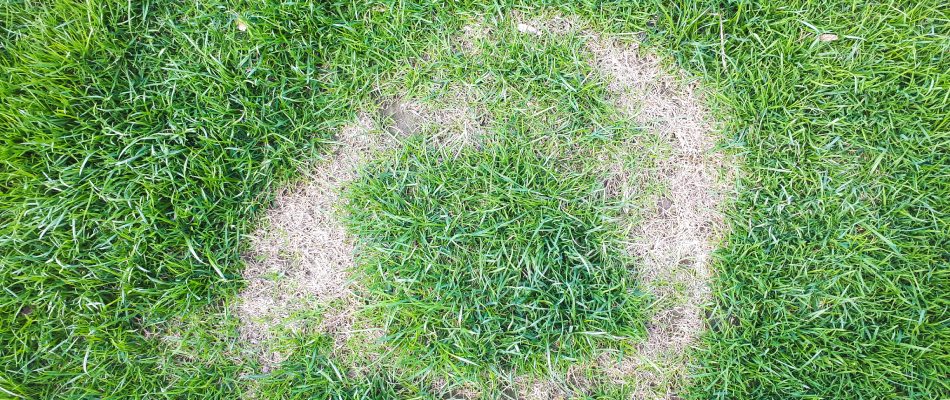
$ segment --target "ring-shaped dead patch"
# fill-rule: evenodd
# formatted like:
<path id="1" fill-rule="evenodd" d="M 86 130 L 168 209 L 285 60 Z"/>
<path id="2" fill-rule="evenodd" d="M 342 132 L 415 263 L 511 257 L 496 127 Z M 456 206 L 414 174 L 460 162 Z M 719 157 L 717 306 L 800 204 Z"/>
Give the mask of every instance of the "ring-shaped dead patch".
<path id="1" fill-rule="evenodd" d="M 637 351 L 622 356 L 606 355 L 591 367 L 604 373 L 618 384 L 632 385 L 635 397 L 670 397 L 676 395 L 686 381 L 688 352 L 704 329 L 703 306 L 710 298 L 708 283 L 712 276 L 711 255 L 724 231 L 722 207 L 734 190 L 728 179 L 735 171 L 736 163 L 714 149 L 717 136 L 697 84 L 682 73 L 666 68 L 663 59 L 639 47 L 637 42 L 602 36 L 572 17 L 553 15 L 531 19 L 517 14 L 512 28 L 533 36 L 574 34 L 585 38 L 592 65 L 610 82 L 609 88 L 618 109 L 655 138 L 655 143 L 632 141 L 603 164 L 613 170 L 605 190 L 624 200 L 644 206 L 639 214 L 618 220 L 629 236 L 628 252 L 639 259 L 639 277 L 642 287 L 658 299 L 648 323 L 647 339 L 638 345 Z M 334 306 L 326 311 L 321 330 L 334 336 L 342 344 L 353 334 L 380 333 L 372 327 L 353 326 L 352 312 L 356 309 L 354 286 L 347 271 L 353 266 L 353 246 L 333 210 L 339 203 L 339 190 L 374 153 L 396 144 L 377 128 L 366 114 L 339 134 L 342 145 L 312 172 L 306 182 L 280 192 L 264 226 L 256 235 L 245 274 L 248 284 L 236 308 L 243 323 L 242 336 L 250 341 L 272 340 L 276 326 L 294 326 L 293 314 L 306 308 Z M 422 125 L 439 118 L 468 127 L 480 124 L 454 105 L 448 113 L 415 102 L 391 100 L 391 104 L 413 114 Z M 522 377 L 517 380 L 519 398 L 533 398 L 532 393 L 556 393 L 567 397 L 573 389 L 562 383 Z M 653 157 L 647 168 L 631 169 L 625 159 Z M 466 47 L 491 38 L 491 29 L 485 35 L 464 35 Z M 264 355 L 265 362 L 279 361 L 280 355 Z M 469 142 L 472 136 L 467 134 L 450 140 Z M 486 29 L 480 24 L 466 29 L 475 33 Z M 657 193 L 647 188 L 663 188 Z"/>

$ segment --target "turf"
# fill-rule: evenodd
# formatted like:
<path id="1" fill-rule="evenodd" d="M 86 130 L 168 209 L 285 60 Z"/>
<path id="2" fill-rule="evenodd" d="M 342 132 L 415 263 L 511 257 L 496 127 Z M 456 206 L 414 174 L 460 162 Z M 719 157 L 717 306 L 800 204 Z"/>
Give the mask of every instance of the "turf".
<path id="1" fill-rule="evenodd" d="M 622 236 L 611 218 L 619 207 L 606 201 L 600 175 L 590 170 L 571 171 L 557 166 L 566 164 L 556 156 L 540 154 L 533 142 L 516 138 L 490 143 L 483 148 L 433 149 L 413 141 L 393 159 L 375 162 L 346 191 L 349 230 L 361 241 L 359 263 L 368 279 L 368 286 L 390 338 L 385 339 L 408 359 L 418 374 L 434 373 L 477 377 L 484 371 L 546 374 L 591 357 L 599 349 L 643 336 L 642 299 L 630 277 L 633 261 L 623 251 Z"/>
<path id="2" fill-rule="evenodd" d="M 338 9 L 264 4 L 241 6 L 242 16 L 223 3 L 181 5 L 115 2 L 88 3 L 64 2 L 4 2 L 0 7 L 2 23 L 0 149 L 0 241 L 3 319 L 0 323 L 0 384 L 6 393 L 32 398 L 65 397 L 185 396 L 201 387 L 205 396 L 233 397 L 239 390 L 235 376 L 208 369 L 183 381 L 163 358 L 179 356 L 146 337 L 146 331 L 164 331 L 167 322 L 227 297 L 240 283 L 242 235 L 254 226 L 256 216 L 272 187 L 315 156 L 332 128 L 351 115 L 350 103 L 359 98 L 356 83 L 324 77 L 337 71 L 320 67 L 336 56 L 324 47 L 347 40 L 352 31 L 327 39 L 327 27 L 348 11 Z M 342 55 L 338 65 L 371 47 L 359 42 Z M 237 30 L 235 21 L 240 16 L 253 26 L 246 34 Z M 196 356 L 216 359 L 210 345 Z"/>
<path id="3" fill-rule="evenodd" d="M 925 2 L 877 4 L 803 4 L 739 5 L 719 9 L 726 43 L 719 36 L 719 18 L 711 14 L 684 19 L 669 10 L 661 16 L 685 63 L 714 76 L 724 109 L 731 113 L 733 146 L 743 154 L 746 178 L 732 217 L 734 229 L 721 253 L 711 333 L 706 337 L 702 369 L 693 391 L 712 397 L 885 398 L 938 398 L 948 396 L 948 298 L 948 175 L 950 164 L 948 149 L 948 31 L 946 6 Z M 822 43 L 819 34 L 835 32 L 840 40 Z"/>
<path id="4" fill-rule="evenodd" d="M 315 375 L 325 364 L 294 357 L 283 372 L 257 378 L 253 358 L 243 357 L 225 304 L 240 284 L 241 250 L 270 191 L 318 155 L 333 129 L 348 120 L 376 82 L 459 32 L 465 14 L 494 21 L 512 8 L 511 4 L 387 4 L 240 2 L 63 2 L 6 1 L 0 4 L 0 299 L 0 394 L 23 398 L 236 397 L 251 385 L 274 397 L 305 396 L 286 392 L 285 371 L 301 371 L 293 385 L 323 385 L 311 393 L 339 393 L 344 398 L 374 390 L 408 390 L 394 377 L 344 382 Z M 950 10 L 940 1 L 840 2 L 814 0 L 764 4 L 740 2 L 580 3 L 560 6 L 563 12 L 580 14 L 606 32 L 643 32 L 646 43 L 674 57 L 710 89 L 714 109 L 726 123 L 724 146 L 742 157 L 741 193 L 730 216 L 733 230 L 720 252 L 709 331 L 700 346 L 689 398 L 950 398 L 950 330 L 948 326 L 950 246 L 950 122 Z M 514 72 L 545 71 L 541 60 L 528 60 Z M 588 120 L 589 106 L 575 108 L 578 121 Z M 821 33 L 836 33 L 836 41 L 817 40 Z"/>
<path id="5" fill-rule="evenodd" d="M 337 360 L 327 356 L 332 345 L 331 341 L 327 336 L 318 335 L 314 336 L 298 336 L 293 338 L 294 346 L 298 350 L 288 356 L 276 372 L 260 377 L 255 390 L 270 398 L 305 399 L 341 399 L 366 400 L 392 398 L 407 398 L 415 395 L 411 389 L 401 388 L 391 383 L 396 379 L 392 376 L 374 375 L 356 375 Z"/>

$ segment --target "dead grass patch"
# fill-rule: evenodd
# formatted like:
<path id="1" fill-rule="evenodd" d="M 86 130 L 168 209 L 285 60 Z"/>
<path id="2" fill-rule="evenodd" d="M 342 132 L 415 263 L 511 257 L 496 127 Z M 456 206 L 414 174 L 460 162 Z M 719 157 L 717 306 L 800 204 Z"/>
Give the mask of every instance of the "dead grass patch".
<path id="1" fill-rule="evenodd" d="M 380 101 L 379 113 L 387 129 L 391 134 L 406 136 L 416 134 L 422 134 L 429 145 L 436 147 L 459 150 L 467 146 L 478 146 L 489 137 L 488 130 L 490 119 L 485 109 L 477 104 L 476 89 L 470 85 L 454 84 L 444 90 L 441 95 L 429 101 L 423 101 L 404 98 L 391 98 Z"/>
<path id="2" fill-rule="evenodd" d="M 711 256 L 724 232 L 723 204 L 730 192 L 723 155 L 715 150 L 717 134 L 696 83 L 681 73 L 668 71 L 661 58 L 640 48 L 636 42 L 625 42 L 585 32 L 588 37 L 588 49 L 594 56 L 594 65 L 610 79 L 609 87 L 621 111 L 658 139 L 658 143 L 629 143 L 628 152 L 660 155 L 634 171 L 616 163 L 613 177 L 622 197 L 643 206 L 638 217 L 622 221 L 630 236 L 629 251 L 640 260 L 638 274 L 641 284 L 657 298 L 649 323 L 647 340 L 638 345 L 638 352 L 617 362 L 608 358 L 601 359 L 601 366 L 613 379 L 633 383 L 636 397 L 648 396 L 674 398 L 685 382 L 688 351 L 705 328 L 703 305 L 710 300 Z M 652 194 L 648 187 L 661 187 L 659 192 Z"/>
<path id="3" fill-rule="evenodd" d="M 475 21 L 465 25 L 461 30 L 461 35 L 454 39 L 454 46 L 464 53 L 471 55 L 476 55 L 480 53 L 480 44 L 490 36 L 493 32 L 490 27 L 480 22 Z"/>
<path id="4" fill-rule="evenodd" d="M 593 367 L 605 372 L 612 382 L 632 384 L 635 398 L 675 398 L 686 382 L 689 351 L 705 328 L 704 306 L 710 299 L 709 283 L 714 273 L 711 268 L 712 254 L 725 230 L 723 208 L 733 189 L 729 183 L 734 176 L 735 162 L 726 162 L 726 155 L 715 150 L 718 136 L 697 83 L 682 72 L 667 67 L 663 58 L 640 47 L 638 42 L 600 35 L 575 18 L 554 13 L 531 17 L 515 12 L 512 19 L 518 32 L 531 35 L 553 35 L 576 34 L 584 38 L 595 68 L 609 80 L 608 88 L 622 114 L 647 131 L 649 138 L 631 141 L 608 156 L 605 164 L 610 170 L 610 178 L 605 183 L 608 194 L 617 196 L 637 210 L 620 221 L 630 240 L 628 249 L 639 261 L 637 274 L 640 282 L 656 299 L 648 325 L 648 337 L 637 345 L 637 352 L 620 358 L 605 354 Z M 534 383 L 519 390 L 521 398 L 531 398 L 532 393 L 564 393 L 554 381 Z"/>
<path id="5" fill-rule="evenodd" d="M 240 294 L 235 310 L 242 323 L 240 330 L 241 339 L 259 350 L 259 360 L 268 371 L 287 357 L 274 342 L 281 332 L 303 330 L 314 309 L 320 313 L 320 323 L 313 329 L 334 338 L 334 351 L 339 355 L 350 353 L 350 341 L 356 339 L 369 346 L 382 335 L 382 328 L 370 326 L 357 318 L 362 291 L 352 274 L 354 263 L 354 244 L 336 214 L 342 188 L 355 178 L 361 166 L 380 153 L 395 148 L 402 138 L 419 133 L 431 145 L 454 149 L 475 145 L 486 136 L 487 117 L 477 114 L 471 90 L 458 86 L 446 91 L 445 95 L 429 102 L 398 98 L 380 100 L 376 112 L 364 112 L 338 133 L 333 153 L 305 173 L 300 183 L 281 189 L 265 216 L 263 226 L 252 235 L 250 251 L 245 254 L 246 267 L 242 275 L 248 284 Z M 363 359 L 358 364 L 366 365 L 381 356 L 376 351 L 347 355 Z"/>
<path id="6" fill-rule="evenodd" d="M 342 348 L 354 329 L 354 316 L 358 303 L 357 290 L 350 274 L 353 263 L 353 243 L 335 214 L 340 188 L 356 176 L 359 166 L 376 153 L 392 147 L 396 141 L 392 136 L 375 131 L 373 118 L 364 113 L 353 123 L 343 128 L 337 136 L 339 144 L 328 158 L 306 173 L 306 179 L 300 184 L 282 189 L 275 198 L 273 207 L 266 212 L 264 227 L 254 233 L 250 250 L 247 254 L 244 275 L 247 285 L 241 293 L 235 312 L 242 322 L 240 330 L 241 338 L 250 344 L 262 346 L 261 360 L 266 368 L 282 361 L 283 356 L 266 345 L 278 331 L 301 329 L 300 321 L 296 321 L 293 314 L 335 305 L 324 312 L 316 330 L 333 336 L 337 348 Z"/>

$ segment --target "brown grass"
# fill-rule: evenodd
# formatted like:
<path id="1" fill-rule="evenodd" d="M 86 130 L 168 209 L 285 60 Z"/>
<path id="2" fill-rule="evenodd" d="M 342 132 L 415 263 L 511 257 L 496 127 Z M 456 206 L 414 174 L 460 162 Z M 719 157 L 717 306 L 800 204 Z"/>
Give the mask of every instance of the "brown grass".
<path id="1" fill-rule="evenodd" d="M 611 177 L 606 183 L 608 192 L 639 208 L 621 221 L 630 238 L 628 249 L 639 261 L 638 280 L 656 299 L 648 325 L 648 335 L 644 342 L 637 344 L 638 353 L 621 358 L 605 355 L 592 367 L 603 371 L 616 383 L 626 383 L 634 386 L 634 398 L 675 398 L 686 382 L 690 350 L 705 328 L 703 305 L 710 300 L 711 256 L 726 228 L 722 212 L 726 201 L 734 189 L 728 183 L 734 172 L 727 168 L 726 155 L 714 150 L 718 137 L 697 84 L 680 71 L 667 68 L 662 58 L 640 47 L 637 41 L 624 41 L 595 33 L 575 18 L 553 14 L 531 18 L 516 12 L 513 17 L 517 29 L 524 34 L 537 35 L 578 34 L 587 41 L 587 50 L 593 54 L 592 65 L 607 78 L 616 105 L 622 113 L 653 136 L 653 140 L 633 141 L 610 156 Z M 550 399 L 550 393 L 565 393 L 557 382 L 533 382 L 519 391 L 522 398 L 529 398 L 538 392 Z M 629 160 L 637 160 L 636 167 L 631 169 Z"/>
<path id="2" fill-rule="evenodd" d="M 363 113 L 355 122 L 343 128 L 336 139 L 340 143 L 326 161 L 318 163 L 307 175 L 303 183 L 284 189 L 277 194 L 274 205 L 266 214 L 264 227 L 254 234 L 251 251 L 246 255 L 247 267 L 243 273 L 248 286 L 241 292 L 236 312 L 242 323 L 240 331 L 242 339 L 249 343 L 262 346 L 262 360 L 266 368 L 282 360 L 283 355 L 268 349 L 267 344 L 280 329 L 300 329 L 301 325 L 292 314 L 333 304 L 335 308 L 324 311 L 318 330 L 332 335 L 340 349 L 354 330 L 354 314 L 357 308 L 356 287 L 349 274 L 353 264 L 353 244 L 335 213 L 341 187 L 356 176 L 359 166 L 374 154 L 394 146 L 396 139 L 375 130 L 373 118 Z"/>
<path id="3" fill-rule="evenodd" d="M 695 81 L 690 83 L 682 73 L 668 71 L 659 57 L 641 49 L 636 42 L 624 42 L 589 33 L 588 48 L 594 55 L 594 65 L 610 79 L 610 91 L 615 94 L 619 109 L 658 139 L 658 144 L 631 143 L 628 151 L 664 154 L 644 169 L 630 170 L 621 164 L 614 168 L 621 196 L 645 206 L 638 218 L 624 221 L 630 237 L 629 251 L 640 260 L 638 277 L 642 285 L 656 297 L 656 306 L 648 324 L 647 340 L 638 345 L 638 354 L 624 358 L 619 362 L 602 359 L 602 366 L 614 380 L 632 382 L 637 397 L 674 398 L 685 382 L 688 351 L 705 328 L 703 305 L 710 300 L 711 256 L 724 232 L 723 203 L 730 190 L 725 181 L 724 156 L 714 151 L 717 135 Z M 662 194 L 656 195 L 646 189 L 658 185 Z"/>
<path id="4" fill-rule="evenodd" d="M 245 256 L 247 266 L 243 274 L 247 284 L 236 305 L 236 313 L 242 322 L 240 331 L 241 339 L 259 350 L 261 363 L 267 371 L 286 357 L 274 347 L 274 341 L 282 330 L 304 330 L 304 320 L 294 315 L 313 310 L 321 310 L 321 321 L 315 328 L 318 332 L 328 334 L 334 339 L 336 353 L 363 359 L 358 364 L 366 365 L 380 356 L 370 350 L 359 356 L 349 351 L 348 342 L 356 336 L 368 344 L 382 335 L 381 329 L 370 326 L 357 318 L 362 291 L 351 275 L 354 264 L 354 245 L 336 214 L 342 188 L 357 176 L 360 167 L 376 155 L 397 146 L 401 139 L 413 134 L 420 134 L 432 145 L 455 149 L 478 144 L 485 135 L 486 118 L 476 114 L 471 92 L 463 87 L 456 87 L 429 104 L 405 99 L 387 99 L 380 102 L 376 111 L 360 113 L 356 121 L 344 127 L 337 136 L 334 151 L 308 171 L 301 183 L 281 189 L 267 213 L 262 227 L 252 237 L 251 249 Z"/>

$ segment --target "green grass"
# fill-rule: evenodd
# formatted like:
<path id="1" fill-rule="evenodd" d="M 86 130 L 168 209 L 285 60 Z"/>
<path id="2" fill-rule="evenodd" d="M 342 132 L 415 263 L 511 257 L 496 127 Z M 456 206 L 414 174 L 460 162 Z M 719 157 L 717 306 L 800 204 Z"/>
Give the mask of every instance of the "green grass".
<path id="1" fill-rule="evenodd" d="M 611 219 L 617 208 L 606 201 L 599 174 L 589 169 L 574 171 L 558 168 L 564 158 L 540 153 L 534 143 L 520 139 L 502 139 L 483 148 L 450 149 L 434 149 L 411 143 L 397 155 L 369 166 L 361 178 L 347 188 L 350 229 L 360 240 L 360 263 L 391 343 L 420 374 L 441 373 L 477 376 L 487 370 L 496 375 L 508 375 L 511 371 L 547 373 L 550 368 L 564 370 L 607 345 L 642 336 L 641 298 L 629 276 L 633 261 L 623 251 L 622 236 Z"/>
<path id="2" fill-rule="evenodd" d="M 371 375 L 356 375 L 340 362 L 327 356 L 331 347 L 331 341 L 327 336 L 317 335 L 308 337 L 293 337 L 294 345 L 298 350 L 289 355 L 276 372 L 262 376 L 252 378 L 258 381 L 254 390 L 269 398 L 306 399 L 344 399 L 363 400 L 393 398 L 407 398 L 415 395 L 412 390 L 398 387 L 391 383 L 397 378 L 383 375 L 377 371 L 373 371 Z"/>
<path id="3" fill-rule="evenodd" d="M 714 15 L 681 17 L 667 11 L 660 19 L 685 65 L 710 75 L 730 120 L 731 142 L 744 158 L 744 174 L 740 197 L 731 216 L 733 230 L 720 254 L 711 332 L 706 336 L 701 358 L 703 365 L 693 391 L 710 397 L 891 398 L 943 398 L 950 392 L 945 376 L 950 372 L 948 314 L 950 211 L 950 145 L 948 93 L 950 88 L 948 8 L 932 2 L 876 4 L 801 3 L 781 5 L 741 5 L 722 9 L 726 43 L 720 44 L 718 20 Z M 818 42 L 815 36 L 828 31 L 840 35 L 837 42 Z M 724 70 L 720 67 L 722 46 L 728 59 Z"/>
<path id="4" fill-rule="evenodd" d="M 511 5 L 370 4 L 215 1 L 202 2 L 14 1 L 0 2 L 0 301 L 0 395 L 27 398 L 233 398 L 253 385 L 276 398 L 336 393 L 346 399 L 376 390 L 425 397 L 405 376 L 383 373 L 367 379 L 320 375 L 327 364 L 317 339 L 294 341 L 300 352 L 270 377 L 255 377 L 256 361 L 244 353 L 226 304 L 240 284 L 241 251 L 273 189 L 315 158 L 335 128 L 348 120 L 381 77 L 401 74 L 428 51 L 448 42 L 465 22 L 460 14 L 496 21 Z M 838 2 L 816 0 L 763 4 L 736 2 L 579 3 L 560 7 L 612 32 L 645 32 L 646 43 L 670 55 L 707 85 L 714 110 L 725 121 L 724 144 L 743 159 L 740 195 L 730 214 L 733 229 L 719 255 L 709 331 L 700 345 L 689 398 L 950 398 L 949 376 L 950 198 L 950 9 L 940 1 Z M 567 46 L 515 43 L 491 48 L 480 65 L 408 75 L 407 80 L 480 76 L 477 67 L 524 80 L 502 80 L 497 87 L 536 97 L 569 111 L 570 131 L 589 132 L 583 125 L 602 120 L 600 104 L 567 94 L 585 93 L 585 76 L 557 72 L 576 63 Z M 815 40 L 822 32 L 838 33 L 837 42 Z M 549 84 L 558 75 L 575 78 L 566 85 Z M 519 105 L 495 98 L 496 111 Z M 248 23 L 247 33 L 235 29 L 238 18 Z M 312 393 L 292 388 L 314 384 Z"/>
<path id="5" fill-rule="evenodd" d="M 355 82 L 332 78 L 338 71 L 323 66 L 328 63 L 344 68 L 347 60 L 388 45 L 377 36 L 326 28 L 347 14 L 347 10 L 298 5 L 195 3 L 60 2 L 4 2 L 0 7 L 3 41 L 0 56 L 0 189 L 0 284 L 4 289 L 0 327 L 0 383 L 6 392 L 32 398 L 186 395 L 199 386 L 210 390 L 202 395 L 230 397 L 239 391 L 235 375 L 206 374 L 204 382 L 180 381 L 168 388 L 175 371 L 165 370 L 160 345 L 142 335 L 146 327 L 162 330 L 163 323 L 224 299 L 240 285 L 242 236 L 255 225 L 255 217 L 274 186 L 314 157 L 334 126 L 346 120 L 361 90 Z M 326 48 L 354 37 L 377 38 L 377 43 L 350 43 L 348 52 Z M 234 28 L 237 9 L 252 28 L 245 34 Z M 372 63 L 360 62 L 366 73 L 373 74 Z"/>

